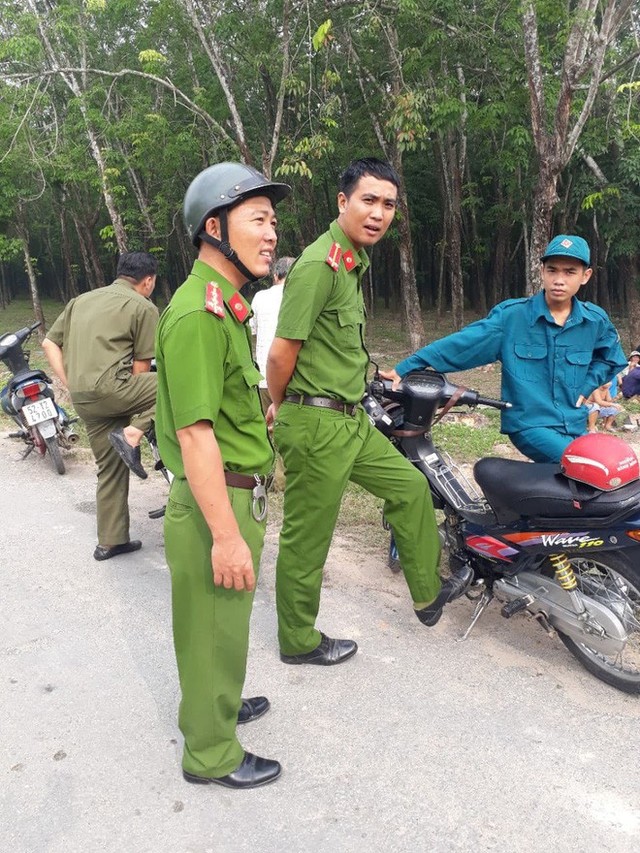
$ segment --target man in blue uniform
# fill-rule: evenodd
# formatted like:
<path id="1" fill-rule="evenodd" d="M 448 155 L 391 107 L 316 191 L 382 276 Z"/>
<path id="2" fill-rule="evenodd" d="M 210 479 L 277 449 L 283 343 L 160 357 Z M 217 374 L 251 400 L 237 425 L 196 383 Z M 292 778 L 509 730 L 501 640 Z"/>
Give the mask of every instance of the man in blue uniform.
<path id="1" fill-rule="evenodd" d="M 461 371 L 498 361 L 502 363 L 502 398 L 513 405 L 501 415 L 501 430 L 524 455 L 537 462 L 559 462 L 564 449 L 575 438 L 586 433 L 587 409 L 579 404 L 596 388 L 611 380 L 626 364 L 618 333 L 604 310 L 593 303 L 578 301 L 576 294 L 592 275 L 589 246 L 583 238 L 571 235 L 558 235 L 549 244 L 541 260 L 543 289 L 533 297 L 507 300 L 494 307 L 487 317 L 422 348 L 381 375 L 398 383 L 403 375 L 429 366 L 439 371 Z"/>

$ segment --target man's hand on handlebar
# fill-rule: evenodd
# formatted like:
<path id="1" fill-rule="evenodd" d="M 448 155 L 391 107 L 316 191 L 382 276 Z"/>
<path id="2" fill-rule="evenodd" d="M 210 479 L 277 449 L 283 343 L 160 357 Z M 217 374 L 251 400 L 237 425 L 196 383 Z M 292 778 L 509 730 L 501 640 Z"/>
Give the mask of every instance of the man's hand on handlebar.
<path id="1" fill-rule="evenodd" d="M 398 387 L 402 380 L 402 378 L 394 369 L 389 370 L 379 370 L 378 374 L 381 378 L 393 381 L 392 390 L 396 391 Z"/>

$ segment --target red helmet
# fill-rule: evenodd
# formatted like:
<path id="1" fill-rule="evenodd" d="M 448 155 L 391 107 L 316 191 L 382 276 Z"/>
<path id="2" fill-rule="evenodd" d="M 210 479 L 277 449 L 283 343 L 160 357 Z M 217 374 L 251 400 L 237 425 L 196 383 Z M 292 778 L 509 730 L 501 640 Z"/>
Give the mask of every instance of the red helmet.
<path id="1" fill-rule="evenodd" d="M 620 438 L 612 435 L 594 433 L 574 439 L 566 448 L 560 462 L 562 472 L 569 478 L 589 485 L 600 490 L 609 491 L 617 489 L 639 478 L 639 464 L 638 459 L 632 447 Z"/>

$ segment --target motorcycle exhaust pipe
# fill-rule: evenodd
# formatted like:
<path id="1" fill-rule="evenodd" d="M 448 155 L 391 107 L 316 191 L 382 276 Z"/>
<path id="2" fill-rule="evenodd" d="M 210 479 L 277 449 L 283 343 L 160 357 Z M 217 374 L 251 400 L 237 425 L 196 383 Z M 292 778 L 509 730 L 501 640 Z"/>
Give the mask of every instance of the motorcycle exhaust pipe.
<path id="1" fill-rule="evenodd" d="M 67 441 L 71 444 L 76 444 L 80 437 L 80 435 L 72 431 L 63 430 L 63 434 L 66 441 Z"/>

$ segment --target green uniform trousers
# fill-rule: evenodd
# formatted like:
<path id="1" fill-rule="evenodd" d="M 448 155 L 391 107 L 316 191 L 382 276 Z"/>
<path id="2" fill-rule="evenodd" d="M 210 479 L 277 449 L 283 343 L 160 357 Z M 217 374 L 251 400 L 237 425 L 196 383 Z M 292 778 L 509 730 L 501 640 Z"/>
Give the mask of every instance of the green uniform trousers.
<path id="1" fill-rule="evenodd" d="M 213 777 L 223 776 L 237 768 L 243 760 L 244 751 L 236 736 L 237 715 L 241 706 L 241 695 L 245 676 L 253 593 L 214 586 L 211 559 L 212 536 L 185 479 L 174 479 L 165 514 L 165 551 L 171 574 L 174 643 L 182 696 L 179 713 L 179 726 L 184 738 L 183 769 L 192 774 Z M 252 490 L 227 487 L 227 492 L 242 535 L 251 551 L 256 579 L 264 540 L 266 521 L 258 522 L 252 517 Z"/>
<path id="2" fill-rule="evenodd" d="M 96 495 L 98 544 L 110 546 L 129 542 L 129 511 L 128 507 L 129 469 L 110 443 L 108 436 L 113 429 L 130 425 L 147 432 L 154 416 L 158 374 L 149 372 L 134 375 L 120 382 L 116 381 L 112 387 L 94 392 L 72 392 L 71 396 L 77 413 L 84 421 L 90 445 L 97 464 L 97 488 Z"/>
<path id="3" fill-rule="evenodd" d="M 431 602 L 437 595 L 441 585 L 437 571 L 440 549 L 437 527 L 428 483 L 422 474 L 372 425 L 361 406 L 353 418 L 337 411 L 284 402 L 280 407 L 275 421 L 274 438 L 285 464 L 286 478 L 283 520 L 276 571 L 276 594 L 280 648 L 283 654 L 297 654 L 311 651 L 319 645 L 321 638 L 315 624 L 319 606 L 323 570 L 347 481 L 351 480 L 384 500 L 384 514 L 393 529 L 403 570 L 414 602 Z"/>

